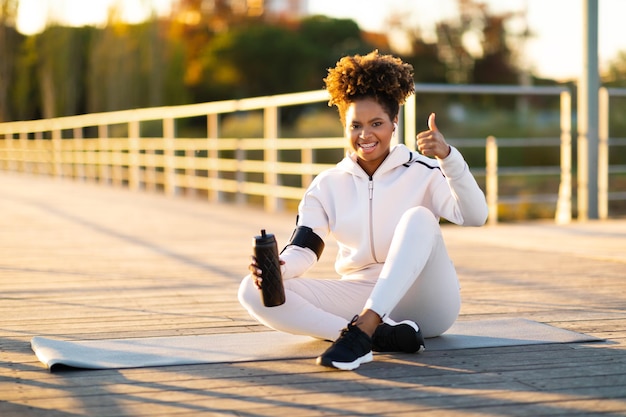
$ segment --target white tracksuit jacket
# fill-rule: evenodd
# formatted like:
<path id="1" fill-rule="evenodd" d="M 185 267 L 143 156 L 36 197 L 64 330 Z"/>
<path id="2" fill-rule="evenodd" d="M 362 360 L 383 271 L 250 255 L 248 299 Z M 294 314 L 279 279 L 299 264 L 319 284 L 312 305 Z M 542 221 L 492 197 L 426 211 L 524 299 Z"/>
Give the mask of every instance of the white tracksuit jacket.
<path id="1" fill-rule="evenodd" d="M 386 259 L 396 224 L 407 209 L 418 206 L 426 207 L 438 218 L 444 218 L 456 224 L 467 226 L 479 226 L 485 223 L 488 211 L 484 195 L 478 186 L 461 154 L 452 146 L 449 156 L 442 160 L 431 159 L 410 150 L 404 145 L 396 145 L 371 178 L 358 164 L 354 155 L 348 155 L 333 168 L 319 174 L 311 184 L 300 202 L 297 225 L 309 227 L 324 240 L 331 232 L 337 241 L 339 249 L 335 265 L 336 270 L 344 279 L 368 277 L 379 272 Z M 311 250 L 289 245 L 280 256 L 285 262 L 283 269 L 284 280 L 300 276 L 316 262 L 316 257 Z"/>

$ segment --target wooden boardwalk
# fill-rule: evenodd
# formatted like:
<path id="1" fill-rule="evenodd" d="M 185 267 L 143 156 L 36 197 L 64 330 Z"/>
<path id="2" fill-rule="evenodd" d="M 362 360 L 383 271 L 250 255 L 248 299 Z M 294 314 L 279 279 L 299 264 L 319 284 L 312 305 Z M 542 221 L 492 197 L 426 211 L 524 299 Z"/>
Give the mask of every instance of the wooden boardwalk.
<path id="1" fill-rule="evenodd" d="M 30 339 L 36 335 L 73 339 L 93 339 L 203 334 L 262 330 L 237 303 L 236 290 L 241 277 L 246 274 L 252 236 L 262 227 L 272 230 L 283 244 L 293 230 L 293 214 L 268 214 L 255 209 L 214 205 L 202 201 L 140 193 L 97 185 L 0 173 L 0 416 L 186 416 L 209 415 L 268 416 L 375 415 L 486 416 L 626 416 L 626 219 L 561 226 L 540 222 L 469 229 L 444 225 L 449 250 L 460 274 L 464 302 L 460 319 L 522 317 L 607 339 L 600 343 L 545 345 L 453 351 L 428 351 L 421 355 L 377 355 L 374 362 L 354 372 L 333 371 L 316 366 L 313 360 L 268 361 L 118 370 L 49 372 L 30 350 Z M 312 275 L 334 276 L 332 243 Z"/>

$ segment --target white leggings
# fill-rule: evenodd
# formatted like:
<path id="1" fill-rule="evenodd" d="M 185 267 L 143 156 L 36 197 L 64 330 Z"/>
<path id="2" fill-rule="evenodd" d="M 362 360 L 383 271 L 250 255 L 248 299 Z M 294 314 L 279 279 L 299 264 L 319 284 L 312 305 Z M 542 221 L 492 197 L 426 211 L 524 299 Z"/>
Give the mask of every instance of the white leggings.
<path id="1" fill-rule="evenodd" d="M 437 219 L 427 208 L 418 207 L 407 210 L 396 227 L 387 258 L 378 276 L 371 279 L 362 277 L 354 278 L 347 276 L 337 279 L 294 278 L 285 281 L 286 303 L 275 307 L 263 307 L 259 293 L 250 275 L 244 278 L 239 289 L 239 301 L 257 321 L 275 330 L 329 340 L 335 340 L 351 318 L 367 307 L 382 317 L 388 317 L 395 321 L 410 320 L 417 322 L 425 337 L 435 337 L 446 331 L 456 321 L 460 308 L 459 282 L 454 267 L 448 256 Z"/>

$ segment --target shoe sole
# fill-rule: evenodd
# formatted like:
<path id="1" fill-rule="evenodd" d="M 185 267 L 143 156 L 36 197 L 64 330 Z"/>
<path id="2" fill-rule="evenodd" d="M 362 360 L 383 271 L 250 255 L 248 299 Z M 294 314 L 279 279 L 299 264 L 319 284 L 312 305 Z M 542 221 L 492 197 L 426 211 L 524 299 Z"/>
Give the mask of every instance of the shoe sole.
<path id="1" fill-rule="evenodd" d="M 368 363 L 373 361 L 373 354 L 370 350 L 370 352 L 352 362 L 340 362 L 332 361 L 329 363 L 324 363 L 321 357 L 317 357 L 317 364 L 328 367 L 333 367 L 340 370 L 353 370 L 358 368 L 361 364 Z"/>

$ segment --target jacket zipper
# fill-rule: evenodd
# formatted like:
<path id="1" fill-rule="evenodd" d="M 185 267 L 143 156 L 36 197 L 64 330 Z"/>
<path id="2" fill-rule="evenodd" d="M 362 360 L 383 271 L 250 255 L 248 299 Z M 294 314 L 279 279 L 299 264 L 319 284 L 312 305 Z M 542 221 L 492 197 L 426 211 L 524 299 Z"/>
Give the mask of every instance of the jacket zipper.
<path id="1" fill-rule="evenodd" d="M 379 262 L 377 260 L 375 249 L 374 241 L 373 220 L 373 177 L 370 175 L 368 184 L 369 196 L 369 232 L 370 247 L 371 255 L 375 262 Z"/>

